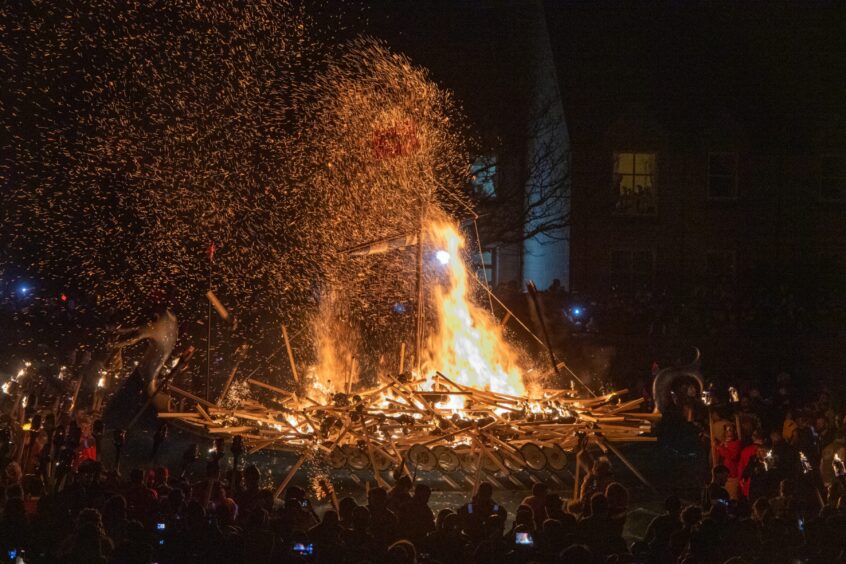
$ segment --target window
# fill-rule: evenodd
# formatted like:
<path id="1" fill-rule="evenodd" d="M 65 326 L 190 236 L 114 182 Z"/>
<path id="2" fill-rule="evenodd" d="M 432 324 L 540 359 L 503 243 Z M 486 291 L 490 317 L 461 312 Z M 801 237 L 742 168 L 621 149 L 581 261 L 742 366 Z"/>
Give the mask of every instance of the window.
<path id="1" fill-rule="evenodd" d="M 821 170 L 821 185 L 820 200 L 827 201 L 846 202 L 846 157 L 839 155 L 827 155 L 822 157 Z"/>
<path id="2" fill-rule="evenodd" d="M 478 195 L 486 196 L 492 198 L 496 196 L 495 175 L 496 177 L 496 159 L 492 156 L 478 158 L 471 166 L 471 181 L 474 189 Z"/>
<path id="3" fill-rule="evenodd" d="M 729 200 L 736 199 L 737 195 L 737 166 L 738 162 L 737 153 L 709 153 L 708 158 L 708 198 L 714 200 Z"/>
<path id="4" fill-rule="evenodd" d="M 629 293 L 651 290 L 653 286 L 654 270 L 654 254 L 652 250 L 642 250 L 615 250 L 611 252 L 610 279 L 611 290 L 616 292 Z"/>
<path id="5" fill-rule="evenodd" d="M 476 257 L 475 264 L 477 277 L 481 280 L 486 280 L 489 286 L 496 286 L 496 267 L 495 263 L 496 255 L 496 248 L 487 248 L 482 251 L 481 261 L 477 254 Z"/>
<path id="6" fill-rule="evenodd" d="M 615 213 L 621 215 L 657 215 L 657 196 L 655 183 L 656 153 L 614 153 L 614 187 L 617 198 Z"/>
<path id="7" fill-rule="evenodd" d="M 734 251 L 718 250 L 711 250 L 706 253 L 705 273 L 707 277 L 715 281 L 729 282 L 735 280 L 735 255 Z"/>

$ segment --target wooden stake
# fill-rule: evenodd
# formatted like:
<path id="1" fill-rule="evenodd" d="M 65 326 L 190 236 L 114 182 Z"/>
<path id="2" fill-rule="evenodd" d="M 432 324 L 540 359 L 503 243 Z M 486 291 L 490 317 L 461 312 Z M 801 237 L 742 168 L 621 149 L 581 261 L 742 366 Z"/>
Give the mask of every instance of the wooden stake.
<path id="1" fill-rule="evenodd" d="M 294 395 L 290 392 L 272 385 L 250 378 L 246 380 L 248 384 L 264 388 L 275 392 L 288 397 Z"/>
<path id="2" fill-rule="evenodd" d="M 213 292 L 209 290 L 206 295 L 207 298 L 216 311 L 223 320 L 228 320 L 229 316 L 229 313 Z"/>
<path id="3" fill-rule="evenodd" d="M 216 405 L 195 395 L 180 388 L 171 384 L 169 387 L 169 392 L 174 392 L 207 407 L 217 407 Z"/>
<path id="4" fill-rule="evenodd" d="M 241 363 L 249 346 L 245 343 L 240 346 L 235 353 L 236 359 L 232 369 L 229 374 L 225 385 L 217 402 L 219 404 L 224 400 L 226 396 Z"/>
<path id="5" fill-rule="evenodd" d="M 72 400 L 68 412 L 69 414 L 72 413 L 76 405 L 78 397 L 84 376 L 84 368 L 78 371 L 80 375 L 76 385 Z"/>
<path id="6" fill-rule="evenodd" d="M 478 491 L 481 479 L 482 467 L 482 460 L 484 453 L 484 446 L 480 446 L 479 454 L 476 462 L 477 466 L 475 476 L 473 484 L 473 490 L 472 495 L 475 496 Z"/>
<path id="7" fill-rule="evenodd" d="M 356 368 L 356 358 L 351 354 L 348 374 L 346 379 L 345 392 L 349 395 L 351 392 L 352 383 Z"/>
<path id="8" fill-rule="evenodd" d="M 655 488 L 638 470 L 618 449 L 605 439 L 603 438 L 598 441 L 602 443 L 622 461 L 643 484 L 650 488 L 653 492 L 657 491 Z"/>
<path id="9" fill-rule="evenodd" d="M 284 324 L 282 326 L 282 332 L 292 372 L 295 381 L 298 386 L 300 382 L 290 342 L 288 335 L 287 330 Z"/>
<path id="10" fill-rule="evenodd" d="M 716 450 L 714 430 L 714 425 L 713 416 L 714 414 L 713 409 L 710 405 L 708 408 L 709 426 L 709 438 L 710 446 L 709 450 L 711 467 L 713 469 L 716 465 Z"/>
<path id="11" fill-rule="evenodd" d="M 291 468 L 286 476 L 277 488 L 274 493 L 273 499 L 277 499 L 293 478 L 296 473 L 306 460 L 306 454 L 302 454 L 295 464 Z"/>
<path id="12" fill-rule="evenodd" d="M 401 342 L 400 350 L 399 365 L 399 369 L 398 373 L 401 374 L 404 372 L 405 352 L 406 346 L 405 342 Z"/>
<path id="13" fill-rule="evenodd" d="M 572 500 L 577 501 L 580 499 L 580 471 L 581 467 L 580 460 L 583 451 L 580 449 L 576 454 L 576 466 L 574 480 L 574 484 Z"/>

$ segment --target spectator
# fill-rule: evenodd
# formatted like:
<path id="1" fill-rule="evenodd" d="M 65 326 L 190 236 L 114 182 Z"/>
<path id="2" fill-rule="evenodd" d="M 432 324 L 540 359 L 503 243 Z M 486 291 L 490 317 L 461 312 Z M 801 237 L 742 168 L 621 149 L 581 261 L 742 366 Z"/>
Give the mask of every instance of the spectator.
<path id="1" fill-rule="evenodd" d="M 728 469 L 728 478 L 724 486 L 729 493 L 732 499 L 737 499 L 738 495 L 739 469 L 741 450 L 741 444 L 734 424 L 727 424 L 724 428 L 724 437 L 722 441 L 715 439 L 716 451 L 719 463 Z"/>
<path id="2" fill-rule="evenodd" d="M 394 513 L 395 515 L 399 513 L 402 507 L 411 500 L 410 492 L 412 488 L 412 482 L 409 476 L 404 475 L 399 478 L 394 486 L 388 494 L 386 505 L 387 509 Z"/>
<path id="3" fill-rule="evenodd" d="M 727 481 L 730 473 L 728 468 L 722 465 L 717 465 L 712 470 L 712 479 L 703 492 L 702 501 L 702 507 L 709 510 L 715 502 L 720 501 L 727 504 L 730 498 L 729 493 L 725 487 Z"/>
<path id="4" fill-rule="evenodd" d="M 423 544 L 424 549 L 422 552 L 434 560 L 445 564 L 463 562 L 467 538 L 461 533 L 458 514 L 444 509 L 439 515 L 444 514 L 437 529 L 428 535 Z"/>
<path id="5" fill-rule="evenodd" d="M 669 546 L 672 535 L 681 529 L 682 525 L 681 520 L 682 503 L 678 497 L 673 495 L 666 498 L 664 503 L 665 513 L 654 518 L 647 529 L 644 540 L 654 554 L 664 555 Z"/>
<path id="6" fill-rule="evenodd" d="M 461 507 L 458 512 L 461 522 L 462 531 L 473 541 L 478 542 L 484 535 L 484 525 L 485 521 L 490 515 L 495 514 L 505 517 L 505 510 L 493 498 L 493 489 L 490 483 L 486 482 L 482 482 L 479 486 L 476 494 L 472 497 L 470 502 Z"/>
<path id="7" fill-rule="evenodd" d="M 136 519 L 144 523 L 148 523 L 152 517 L 157 505 L 158 495 L 156 491 L 148 487 L 144 483 L 144 472 L 139 468 L 133 468 L 130 474 L 130 483 L 125 495 L 127 506 L 127 514 L 130 519 Z"/>
<path id="8" fill-rule="evenodd" d="M 622 537 L 627 516 L 629 497 L 628 490 L 621 484 L 617 482 L 613 482 L 606 487 L 605 495 L 608 501 L 609 512 L 609 516 L 612 522 L 615 526 L 615 532 L 618 536 Z"/>
<path id="9" fill-rule="evenodd" d="M 285 538 L 290 538 L 294 532 L 305 532 L 309 530 L 318 523 L 310 502 L 306 497 L 304 489 L 295 486 L 290 486 L 285 491 L 285 496 L 283 505 L 280 509 L 278 515 L 278 532 Z"/>
<path id="10" fill-rule="evenodd" d="M 416 546 L 420 546 L 427 535 L 435 530 L 434 514 L 428 504 L 431 494 L 431 488 L 425 484 L 419 483 L 414 486 L 414 495 L 404 505 L 400 511 L 400 532 L 404 538 L 411 540 Z"/>
<path id="11" fill-rule="evenodd" d="M 356 501 L 351 497 L 345 497 L 340 500 L 338 505 L 339 517 L 339 522 L 341 527 L 346 530 L 350 530 L 352 527 L 352 514 L 357 505 Z"/>
<path id="12" fill-rule="evenodd" d="M 358 506 L 353 509 L 351 520 L 351 527 L 344 535 L 344 545 L 354 562 L 356 558 L 367 559 L 371 558 L 373 554 L 377 554 L 380 548 L 374 537 L 370 532 L 371 528 L 370 511 L 365 506 Z"/>
<path id="13" fill-rule="evenodd" d="M 608 500 L 604 494 L 596 493 L 590 499 L 590 515 L 579 521 L 577 534 L 591 550 L 596 557 L 604 557 L 617 552 L 626 552 L 625 544 L 617 532 L 618 525 L 612 521 L 609 511 Z"/>
<path id="14" fill-rule="evenodd" d="M 396 515 L 387 507 L 388 495 L 385 489 L 380 487 L 376 487 L 371 489 L 368 495 L 368 503 L 367 507 L 369 511 L 371 526 L 371 532 L 379 547 L 383 550 L 397 539 L 397 533 L 398 523 Z"/>
<path id="15" fill-rule="evenodd" d="M 607 487 L 613 480 L 612 468 L 610 463 L 607 459 L 603 458 L 594 462 L 591 472 L 585 477 L 581 487 L 581 492 L 580 499 L 585 500 L 590 500 L 595 493 L 604 493 Z"/>
<path id="16" fill-rule="evenodd" d="M 21 497 L 14 497 L 7 500 L 0 523 L 0 547 L 5 555 L 10 551 L 18 551 L 30 549 L 31 543 L 31 534 L 29 521 L 26 515 L 24 501 Z"/>
<path id="17" fill-rule="evenodd" d="M 544 521 L 547 519 L 548 515 L 546 508 L 548 487 L 545 483 L 537 482 L 532 486 L 532 495 L 527 497 L 522 501 L 522 505 L 526 505 L 531 509 L 533 516 L 535 529 L 541 529 Z"/>
<path id="18" fill-rule="evenodd" d="M 752 434 L 752 442 L 742 449 L 738 467 L 738 471 L 740 478 L 741 491 L 744 497 L 749 497 L 749 478 L 746 474 L 746 467 L 758 457 L 758 449 L 763 446 L 763 437 L 760 431 L 756 429 Z"/>

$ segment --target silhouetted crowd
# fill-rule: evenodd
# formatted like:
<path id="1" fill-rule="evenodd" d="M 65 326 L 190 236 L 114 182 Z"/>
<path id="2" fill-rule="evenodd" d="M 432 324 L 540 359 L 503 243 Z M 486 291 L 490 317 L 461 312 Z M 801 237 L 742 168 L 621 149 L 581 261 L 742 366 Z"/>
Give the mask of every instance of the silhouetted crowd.
<path id="1" fill-rule="evenodd" d="M 207 462 L 205 479 L 190 482 L 183 473 L 171 476 L 167 468 L 133 469 L 126 480 L 89 459 L 66 477 L 63 486 L 47 493 L 37 476 L 24 476 L 15 461 L 5 467 L 0 542 L 8 561 L 86 563 L 261 563 L 265 562 L 482 563 L 542 562 L 597 563 L 846 562 L 846 505 L 843 473 L 838 473 L 825 495 L 810 501 L 799 481 L 782 477 L 777 493 L 756 484 L 760 472 L 740 473 L 741 486 L 730 493 L 727 483 L 736 472 L 728 458 L 714 468 L 712 482 L 703 489 L 701 504 L 684 504 L 676 495 L 666 498 L 665 512 L 652 520 L 642 540 L 627 543 L 623 536 L 629 510 L 629 491 L 614 479 L 610 461 L 600 457 L 580 486 L 580 500 L 567 501 L 539 482 L 511 515 L 499 501 L 490 483 L 482 482 L 464 505 L 434 513 L 429 504 L 431 491 L 426 484 L 402 475 L 392 488 L 370 487 L 364 506 L 349 497 L 337 499 L 319 515 L 305 490 L 296 486 L 287 487 L 279 501 L 271 490 L 261 486 L 261 474 L 254 464 L 222 474 L 218 458 Z M 728 433 L 718 447 L 723 453 L 734 437 Z"/>

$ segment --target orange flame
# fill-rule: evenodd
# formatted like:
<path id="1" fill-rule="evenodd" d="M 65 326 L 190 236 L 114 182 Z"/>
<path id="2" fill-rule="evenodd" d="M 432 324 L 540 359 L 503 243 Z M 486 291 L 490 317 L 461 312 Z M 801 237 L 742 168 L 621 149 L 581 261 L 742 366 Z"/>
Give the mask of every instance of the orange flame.
<path id="1" fill-rule="evenodd" d="M 516 351 L 508 344 L 499 325 L 488 312 L 473 303 L 470 297 L 470 275 L 462 259 L 465 240 L 453 224 L 433 221 L 427 225 L 427 234 L 436 250 L 436 258 L 446 268 L 447 282 L 445 286 L 436 285 L 433 290 L 437 316 L 437 331 L 428 337 L 424 360 L 425 373 L 432 375 L 436 369 L 460 385 L 518 396 L 525 395 L 525 389 Z M 460 408 L 453 399 L 448 407 Z"/>

